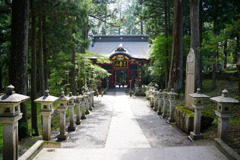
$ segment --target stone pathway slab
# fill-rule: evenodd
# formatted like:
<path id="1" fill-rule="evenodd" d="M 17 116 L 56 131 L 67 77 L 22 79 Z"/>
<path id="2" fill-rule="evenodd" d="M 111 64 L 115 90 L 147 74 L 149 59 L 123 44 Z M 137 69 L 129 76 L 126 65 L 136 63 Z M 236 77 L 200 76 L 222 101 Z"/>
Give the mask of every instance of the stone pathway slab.
<path id="1" fill-rule="evenodd" d="M 113 108 L 113 115 L 111 123 L 107 140 L 105 148 L 149 148 L 151 147 L 142 131 L 137 122 L 132 112 L 131 108 L 129 104 L 128 98 L 125 93 L 126 92 L 121 91 L 116 93 L 116 97 L 115 102 Z"/>
<path id="2" fill-rule="evenodd" d="M 198 146 L 188 147 L 174 147 L 152 148 L 130 149 L 72 149 L 49 149 L 45 148 L 33 159 L 36 160 L 91 160 L 228 160 L 215 146 Z"/>

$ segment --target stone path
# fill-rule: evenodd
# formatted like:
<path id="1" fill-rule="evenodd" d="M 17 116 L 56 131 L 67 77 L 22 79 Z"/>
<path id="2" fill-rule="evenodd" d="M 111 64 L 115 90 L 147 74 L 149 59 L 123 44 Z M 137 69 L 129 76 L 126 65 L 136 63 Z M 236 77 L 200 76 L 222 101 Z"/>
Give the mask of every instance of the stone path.
<path id="1" fill-rule="evenodd" d="M 83 121 L 76 131 L 68 133 L 70 137 L 67 141 L 62 141 L 62 148 L 49 151 L 49 149 L 44 149 L 33 159 L 38 160 L 38 159 L 65 160 L 72 159 L 111 160 L 129 159 L 133 160 L 146 159 L 152 160 L 159 159 L 183 159 L 181 160 L 190 159 L 212 159 L 221 160 L 228 159 L 214 146 L 197 146 L 187 138 L 187 135 L 167 124 L 164 119 L 161 119 L 155 112 L 150 109 L 148 101 L 142 97 L 130 97 L 126 95 L 123 89 L 118 89 L 117 91 L 113 90 L 108 92 L 108 94 L 101 97 L 95 97 L 95 107 L 91 114 L 87 115 L 87 119 Z"/>
<path id="2" fill-rule="evenodd" d="M 132 112 L 128 98 L 124 92 L 117 92 L 116 95 L 115 103 L 113 108 L 113 115 L 108 135 L 107 141 L 105 147 L 108 148 L 149 148 L 151 147 L 147 139 L 143 133 L 136 120 Z"/>

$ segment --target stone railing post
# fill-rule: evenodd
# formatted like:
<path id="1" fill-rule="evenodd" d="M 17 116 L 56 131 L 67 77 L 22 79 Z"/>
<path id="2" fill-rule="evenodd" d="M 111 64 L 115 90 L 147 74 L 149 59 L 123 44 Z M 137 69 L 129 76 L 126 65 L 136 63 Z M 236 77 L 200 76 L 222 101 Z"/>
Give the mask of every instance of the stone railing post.
<path id="1" fill-rule="evenodd" d="M 209 96 L 202 94 L 200 94 L 200 90 L 198 87 L 197 92 L 198 93 L 189 94 L 189 96 L 193 98 L 193 102 L 192 107 L 193 107 L 195 111 L 194 112 L 194 128 L 193 132 L 190 132 L 190 138 L 194 140 L 197 140 L 203 138 L 203 136 L 200 132 L 201 126 L 201 112 L 204 108 L 203 101 L 204 99 L 209 98 Z"/>
<path id="2" fill-rule="evenodd" d="M 157 110 L 158 115 L 161 115 L 162 113 L 162 101 L 163 101 L 161 89 L 160 89 L 158 93 L 158 112 Z"/>
<path id="3" fill-rule="evenodd" d="M 91 98 L 91 102 L 92 104 L 91 103 L 92 107 L 95 107 L 94 104 L 94 95 L 95 91 L 91 91 L 91 96 L 92 94 Z"/>
<path id="4" fill-rule="evenodd" d="M 163 98 L 163 107 L 162 118 L 166 118 L 167 116 L 167 112 L 168 98 L 168 92 L 162 92 Z"/>
<path id="5" fill-rule="evenodd" d="M 75 105 L 74 100 L 75 100 L 75 96 L 72 95 L 72 92 L 69 93 L 69 98 L 70 98 L 67 105 L 68 105 L 69 111 L 69 117 L 70 123 L 68 127 L 68 131 L 75 131 L 76 129 L 76 128 L 74 120 L 74 109 Z"/>
<path id="6" fill-rule="evenodd" d="M 236 103 L 238 103 L 239 102 L 235 99 L 231 98 L 227 96 L 228 92 L 225 88 L 222 92 L 222 96 L 215 97 L 211 98 L 210 99 L 217 103 L 217 111 L 216 109 L 215 113 L 218 117 L 218 134 L 217 132 L 218 138 L 219 138 L 223 140 L 227 140 L 228 136 L 228 127 L 229 119 L 233 117 L 233 114 L 231 112 L 231 107 Z"/>
<path id="7" fill-rule="evenodd" d="M 152 108 L 153 107 L 154 99 L 153 93 L 154 91 L 152 87 L 151 86 L 149 91 L 150 103 L 150 107 Z"/>
<path id="8" fill-rule="evenodd" d="M 158 110 L 158 102 L 159 98 L 158 94 L 159 92 L 157 90 L 153 92 L 154 96 L 154 106 L 153 110 L 156 111 Z"/>
<path id="9" fill-rule="evenodd" d="M 85 114 L 90 114 L 90 110 L 89 112 L 90 108 L 89 100 L 89 96 L 88 92 L 85 92 L 85 96 L 86 94 L 85 98 L 86 106 L 85 104 L 86 108 Z"/>
<path id="10" fill-rule="evenodd" d="M 82 97 L 81 104 L 82 114 L 81 119 L 86 119 L 86 114 L 85 116 L 86 110 L 86 103 L 87 95 L 83 94 Z"/>
<path id="11" fill-rule="evenodd" d="M 80 107 L 82 96 L 79 95 L 79 93 L 76 94 L 78 95 L 74 98 L 76 98 L 74 102 L 75 102 L 76 106 L 76 120 L 75 124 L 78 125 L 82 124 L 81 123 L 81 120 Z"/>
<path id="12" fill-rule="evenodd" d="M 15 93 L 14 88 L 14 86 L 10 85 L 7 87 L 7 91 L 5 95 L 0 96 L 0 122 L 3 123 L 3 160 L 17 160 L 18 158 L 18 120 L 22 119 L 22 114 L 20 110 L 20 103 L 24 101 L 30 97 L 23 95 Z"/>
<path id="13" fill-rule="evenodd" d="M 58 136 L 58 140 L 66 140 L 68 137 L 68 132 L 66 132 L 66 112 L 68 108 L 67 103 L 68 102 L 70 98 L 65 96 L 64 93 L 63 91 L 61 95 L 57 100 L 60 104 L 58 108 L 57 109 L 60 113 L 60 134 Z"/>
<path id="14" fill-rule="evenodd" d="M 176 97 L 178 94 L 174 92 L 174 89 L 171 89 L 171 92 L 168 93 L 169 103 L 169 114 L 170 114 L 167 122 L 169 123 L 174 122 L 174 113 L 175 107 Z"/>
<path id="15" fill-rule="evenodd" d="M 46 90 L 45 93 L 45 95 L 35 100 L 35 102 L 40 103 L 41 105 L 40 115 L 42 116 L 43 132 L 43 140 L 47 140 L 47 141 L 51 139 L 51 116 L 54 111 L 53 106 L 53 102 L 57 100 L 59 98 L 50 95 L 49 92 L 49 90 Z"/>

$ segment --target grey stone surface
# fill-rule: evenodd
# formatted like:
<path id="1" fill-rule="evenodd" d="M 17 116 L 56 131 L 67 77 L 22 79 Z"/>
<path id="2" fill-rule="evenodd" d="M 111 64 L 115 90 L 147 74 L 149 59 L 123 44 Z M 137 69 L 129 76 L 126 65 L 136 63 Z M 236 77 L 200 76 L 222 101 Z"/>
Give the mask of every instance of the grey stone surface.
<path id="1" fill-rule="evenodd" d="M 171 147 L 153 148 L 149 148 L 127 149 L 49 149 L 47 148 L 42 150 L 34 159 L 35 160 L 77 160 L 81 159 L 82 160 L 227 160 L 227 158 L 213 146 L 206 146 L 202 147 L 202 146 L 191 147 Z"/>
<path id="2" fill-rule="evenodd" d="M 69 133 L 69 139 L 65 141 L 62 141 L 62 147 L 65 148 L 104 148 L 106 142 L 110 124 L 112 116 L 113 110 L 113 104 L 115 100 L 115 92 L 108 92 L 108 95 L 104 95 L 103 97 L 95 97 L 94 100 L 95 106 L 93 110 L 90 114 L 86 115 L 86 119 L 82 121 L 81 125 L 77 125 L 77 130 Z"/>
<path id="3" fill-rule="evenodd" d="M 228 159 L 213 145 L 207 146 L 197 146 L 187 138 L 187 135 L 168 124 L 165 119 L 162 119 L 150 108 L 149 103 L 144 97 L 127 97 L 125 94 L 123 89 L 119 89 L 117 94 L 114 92 L 110 92 L 102 97 L 95 98 L 95 108 L 87 117 L 76 131 L 70 133 L 70 138 L 65 141 L 62 141 L 62 149 L 52 148 L 53 149 L 45 148 L 33 159 L 36 160 L 41 159 L 60 160 L 77 159 L 88 160 L 86 159 L 97 160 L 124 160 L 140 160 L 138 159 L 155 160 L 159 159 L 170 160 L 174 159 L 183 160 L 194 160 L 196 159 L 207 160 L 211 159 L 222 160 Z M 123 133 L 118 134 L 114 131 L 112 135 L 116 136 L 115 138 L 121 140 L 120 136 L 130 132 L 127 127 L 131 125 L 141 130 L 138 134 L 143 134 L 139 137 L 144 137 L 148 141 L 143 142 L 151 146 L 147 147 L 139 147 L 137 140 L 136 143 L 137 148 L 124 148 L 114 147 L 114 145 L 107 147 L 106 142 L 111 141 L 115 143 L 114 137 L 109 136 L 111 129 L 121 129 Z M 121 128 L 125 125 L 120 124 L 121 116 L 125 118 L 129 118 L 129 120 L 123 120 L 126 126 L 126 130 Z M 127 115 L 125 115 L 124 110 L 126 110 Z M 111 123 L 115 121 L 120 123 Z M 123 108 L 120 108 L 122 104 Z"/>
<path id="4" fill-rule="evenodd" d="M 129 99 L 130 105 L 132 109 L 134 115 L 144 134 L 147 138 L 152 148 L 153 147 L 176 146 L 189 146 L 196 145 L 188 139 L 186 134 L 171 126 L 170 124 L 166 123 L 166 120 L 159 117 L 157 113 L 150 109 L 149 102 L 143 97 L 133 97 Z"/>
<path id="5" fill-rule="evenodd" d="M 162 119 L 150 108 L 149 103 L 144 97 L 131 97 L 127 95 L 124 99 L 126 102 L 123 103 L 121 98 L 120 100 L 116 95 L 115 90 L 110 90 L 107 94 L 102 97 L 95 97 L 95 106 L 93 111 L 88 115 L 86 115 L 87 119 L 83 121 L 81 125 L 77 126 L 77 130 L 69 133 L 70 138 L 66 141 L 62 141 L 63 148 L 104 148 L 108 137 L 109 129 L 113 114 L 114 110 L 113 109 L 115 103 L 121 104 L 128 103 L 136 121 L 140 127 L 143 133 L 146 137 L 151 147 L 176 146 L 189 146 L 196 145 L 188 139 L 186 134 L 171 126 L 170 124 L 166 123 L 165 119 Z M 117 89 L 117 92 L 125 92 L 124 89 Z M 122 130 L 122 132 L 127 132 L 127 130 Z"/>

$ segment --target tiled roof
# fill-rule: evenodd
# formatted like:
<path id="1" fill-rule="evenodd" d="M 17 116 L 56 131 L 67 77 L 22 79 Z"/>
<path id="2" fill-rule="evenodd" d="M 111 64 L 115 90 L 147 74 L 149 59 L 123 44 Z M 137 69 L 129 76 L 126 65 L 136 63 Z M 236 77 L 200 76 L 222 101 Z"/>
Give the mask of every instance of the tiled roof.
<path id="1" fill-rule="evenodd" d="M 116 49 L 122 44 L 122 47 L 127 51 L 123 53 L 129 54 L 132 57 L 137 58 L 141 58 L 145 59 L 149 57 L 149 55 L 148 53 L 150 48 L 149 41 L 149 37 L 145 35 L 95 35 L 97 36 L 93 36 L 93 38 L 92 42 L 89 46 L 88 50 L 91 52 L 98 53 L 102 55 L 110 57 L 113 53 L 114 54 Z"/>

